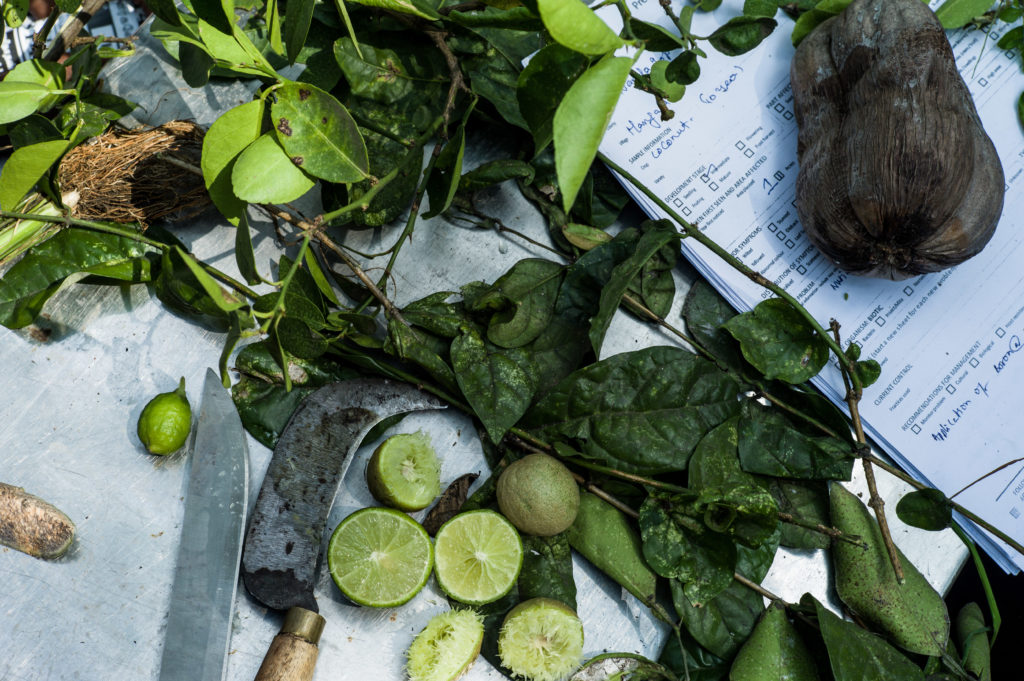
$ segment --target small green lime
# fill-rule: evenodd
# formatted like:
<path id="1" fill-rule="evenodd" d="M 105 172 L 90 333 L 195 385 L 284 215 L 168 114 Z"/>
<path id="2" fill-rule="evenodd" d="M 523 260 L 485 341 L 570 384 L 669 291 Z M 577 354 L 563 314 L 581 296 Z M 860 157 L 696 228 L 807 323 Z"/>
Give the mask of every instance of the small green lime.
<path id="1" fill-rule="evenodd" d="M 185 380 L 182 376 L 177 390 L 159 394 L 144 406 L 138 421 L 137 434 L 149 453 L 160 455 L 170 454 L 178 450 L 185 442 L 191 430 L 191 410 L 185 391 Z"/>
<path id="2" fill-rule="evenodd" d="M 371 494 L 382 503 L 404 511 L 418 511 L 429 505 L 440 494 L 440 465 L 429 436 L 422 432 L 396 434 L 383 442 L 374 452 L 366 467 L 366 479 Z"/>
<path id="3" fill-rule="evenodd" d="M 517 460 L 507 467 L 499 478 L 496 488 L 496 496 L 501 513 L 507 517 L 517 529 L 525 534 L 540 536 L 551 536 L 561 533 L 572 525 L 578 512 L 580 500 L 579 488 L 571 472 L 560 461 L 546 454 L 534 453 Z"/>
<path id="4" fill-rule="evenodd" d="M 498 650 L 501 663 L 516 675 L 535 681 L 555 681 L 563 678 L 579 666 L 582 659 L 584 636 L 583 626 L 576 614 L 568 605 L 554 599 L 538 597 L 520 603 L 507 614 L 503 622 L 498 641 Z"/>

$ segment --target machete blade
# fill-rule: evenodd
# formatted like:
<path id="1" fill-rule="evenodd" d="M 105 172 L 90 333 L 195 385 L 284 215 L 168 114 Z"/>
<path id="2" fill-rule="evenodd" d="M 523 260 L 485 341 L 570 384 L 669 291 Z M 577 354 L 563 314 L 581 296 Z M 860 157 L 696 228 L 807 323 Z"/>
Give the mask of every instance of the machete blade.
<path id="1" fill-rule="evenodd" d="M 355 451 L 371 428 L 387 417 L 412 411 L 444 408 L 442 401 L 408 384 L 369 378 L 332 383 L 308 395 L 296 410 L 279 438 L 260 491 L 246 536 L 242 561 L 243 582 L 251 595 L 268 607 L 283 610 L 296 606 L 319 612 L 313 593 L 318 556 L 327 518 L 337 491 Z"/>

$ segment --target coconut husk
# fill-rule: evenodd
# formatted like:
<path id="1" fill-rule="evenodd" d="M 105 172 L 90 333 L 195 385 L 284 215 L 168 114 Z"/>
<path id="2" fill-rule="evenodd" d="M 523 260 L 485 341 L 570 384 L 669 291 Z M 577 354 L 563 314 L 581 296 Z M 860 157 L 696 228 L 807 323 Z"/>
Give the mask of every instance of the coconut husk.
<path id="1" fill-rule="evenodd" d="M 190 208 L 195 213 L 210 202 L 202 175 L 185 168 L 199 168 L 204 131 L 191 121 L 172 121 L 156 127 L 127 130 L 114 128 L 71 150 L 61 161 L 58 172 L 58 179 L 62 193 L 77 192 L 80 197 L 72 212 L 78 218 L 126 223 L 137 222 L 144 228 L 153 221 L 170 216 L 183 216 Z"/>

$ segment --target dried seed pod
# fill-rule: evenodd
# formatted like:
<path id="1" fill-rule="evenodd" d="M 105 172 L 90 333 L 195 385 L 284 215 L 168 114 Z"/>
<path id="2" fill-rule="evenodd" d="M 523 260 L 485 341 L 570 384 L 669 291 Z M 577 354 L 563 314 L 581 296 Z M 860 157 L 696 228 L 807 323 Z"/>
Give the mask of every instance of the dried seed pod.
<path id="1" fill-rule="evenodd" d="M 1003 205 L 1004 175 L 995 148 L 982 126 L 970 95 L 955 66 L 953 54 L 940 22 L 921 0 L 855 0 L 841 14 L 822 23 L 799 45 L 791 65 L 791 79 L 798 129 L 797 211 L 809 239 L 842 269 L 855 274 L 901 279 L 954 266 L 980 252 L 993 234 Z"/>

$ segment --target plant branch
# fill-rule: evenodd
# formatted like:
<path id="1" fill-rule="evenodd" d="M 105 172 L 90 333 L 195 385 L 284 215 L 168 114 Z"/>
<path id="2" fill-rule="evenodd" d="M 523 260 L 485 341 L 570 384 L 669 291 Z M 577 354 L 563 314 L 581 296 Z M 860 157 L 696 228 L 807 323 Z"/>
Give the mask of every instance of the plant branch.
<path id="1" fill-rule="evenodd" d="M 61 10 L 55 6 L 53 6 L 41 30 L 36 33 L 33 38 L 33 56 L 36 60 L 42 58 L 46 42 L 57 20 L 61 14 Z"/>
<path id="2" fill-rule="evenodd" d="M 67 22 L 50 47 L 46 52 L 44 59 L 48 61 L 58 61 L 61 55 L 67 52 L 71 43 L 79 34 L 83 28 L 106 2 L 106 0 L 84 0 L 79 10 L 71 20 Z"/>

